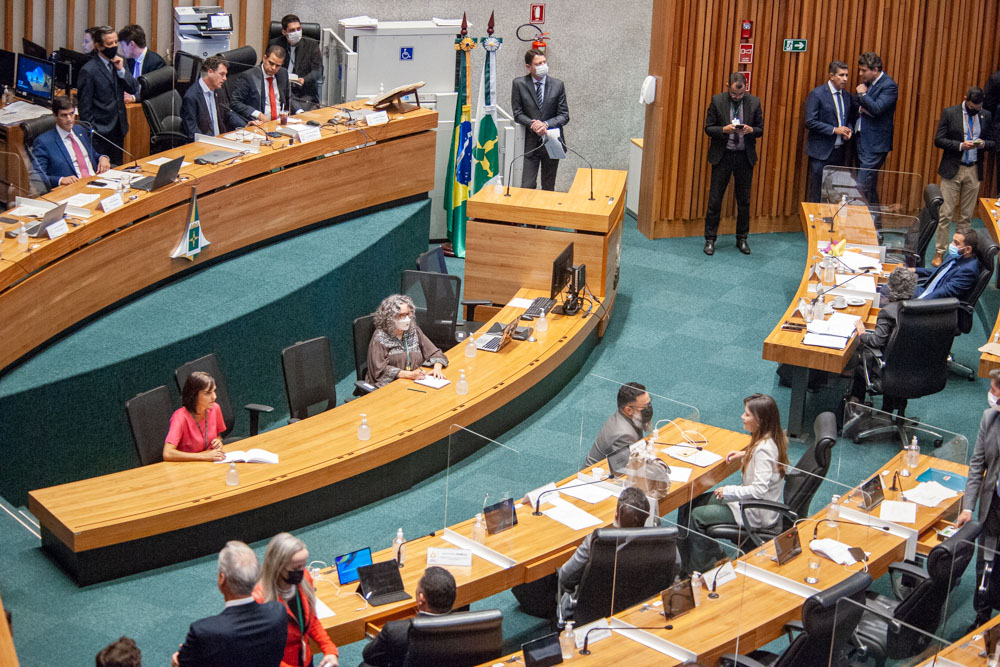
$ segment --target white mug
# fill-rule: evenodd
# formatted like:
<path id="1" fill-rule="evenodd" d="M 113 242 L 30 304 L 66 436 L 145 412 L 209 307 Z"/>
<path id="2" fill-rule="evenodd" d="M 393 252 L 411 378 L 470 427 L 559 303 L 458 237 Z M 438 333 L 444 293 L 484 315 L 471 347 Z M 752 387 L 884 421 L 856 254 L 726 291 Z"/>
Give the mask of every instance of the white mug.
<path id="1" fill-rule="evenodd" d="M 834 299 L 834 306 L 837 308 L 842 308 L 846 307 L 846 297 L 843 295 L 836 295 Z"/>

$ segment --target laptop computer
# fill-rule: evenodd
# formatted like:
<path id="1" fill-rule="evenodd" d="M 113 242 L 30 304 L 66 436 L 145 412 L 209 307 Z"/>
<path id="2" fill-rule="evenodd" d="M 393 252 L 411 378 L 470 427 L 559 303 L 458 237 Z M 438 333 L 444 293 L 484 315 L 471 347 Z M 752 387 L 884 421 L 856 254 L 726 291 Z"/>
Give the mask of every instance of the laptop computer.
<path id="1" fill-rule="evenodd" d="M 173 182 L 177 177 L 185 156 L 181 156 L 160 165 L 155 177 L 148 176 L 131 182 L 131 187 L 140 190 L 151 192 Z"/>
<path id="2" fill-rule="evenodd" d="M 527 642 L 521 645 L 525 663 L 525 667 L 547 667 L 563 663 L 558 631 L 544 636 L 538 639 Z"/>
<path id="3" fill-rule="evenodd" d="M 63 219 L 68 204 L 62 204 L 48 210 L 40 220 L 31 224 L 26 226 L 26 230 L 29 237 L 36 238 L 40 237 L 46 230 L 50 226 Z"/>
<path id="4" fill-rule="evenodd" d="M 339 583 L 341 586 L 355 582 L 359 580 L 358 568 L 373 564 L 370 547 L 366 547 L 340 556 L 338 556 L 333 560 L 336 567 Z"/>
<path id="5" fill-rule="evenodd" d="M 499 323 L 494 324 L 486 333 L 478 337 L 475 342 L 477 349 L 492 352 L 497 352 L 510 342 L 517 328 L 517 320 L 513 319 L 510 323 L 503 325 Z"/>
<path id="6" fill-rule="evenodd" d="M 357 592 L 373 606 L 379 606 L 411 598 L 412 596 L 405 592 L 398 566 L 395 560 L 390 560 L 359 567 L 357 571 L 360 581 Z"/>
<path id="7" fill-rule="evenodd" d="M 884 489 L 882 483 L 881 476 L 876 474 L 861 486 L 862 501 L 860 507 L 866 511 L 871 511 L 880 505 L 884 499 Z"/>

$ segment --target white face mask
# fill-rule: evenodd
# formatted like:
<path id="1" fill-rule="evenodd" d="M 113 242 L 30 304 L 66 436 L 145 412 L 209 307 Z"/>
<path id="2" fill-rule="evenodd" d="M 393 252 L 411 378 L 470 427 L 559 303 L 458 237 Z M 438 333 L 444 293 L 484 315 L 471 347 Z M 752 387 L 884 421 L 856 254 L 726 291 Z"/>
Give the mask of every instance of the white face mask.
<path id="1" fill-rule="evenodd" d="M 302 29 L 294 31 L 289 31 L 287 34 L 287 39 L 290 45 L 296 45 L 300 41 L 302 37 Z"/>
<path id="2" fill-rule="evenodd" d="M 401 331 L 407 331 L 410 327 L 411 321 L 411 317 L 404 317 L 396 320 L 396 328 Z"/>
<path id="3" fill-rule="evenodd" d="M 546 62 L 535 67 L 535 78 L 542 78 L 546 76 L 548 72 L 548 66 Z"/>
<path id="4" fill-rule="evenodd" d="M 998 397 L 993 394 L 992 391 L 988 391 L 987 396 L 988 402 L 991 408 L 996 410 L 1000 410 L 998 407 Z"/>

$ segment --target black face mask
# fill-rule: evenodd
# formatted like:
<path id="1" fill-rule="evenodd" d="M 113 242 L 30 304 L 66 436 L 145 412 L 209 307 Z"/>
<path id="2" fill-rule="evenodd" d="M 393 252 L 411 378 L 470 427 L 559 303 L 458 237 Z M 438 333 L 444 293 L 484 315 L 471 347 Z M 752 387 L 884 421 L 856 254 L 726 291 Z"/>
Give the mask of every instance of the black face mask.
<path id="1" fill-rule="evenodd" d="M 109 60 L 113 60 L 118 54 L 118 50 L 117 46 L 113 47 L 106 47 L 101 49 L 101 53 Z"/>
<path id="2" fill-rule="evenodd" d="M 301 583 L 304 577 L 304 570 L 293 570 L 286 573 L 285 578 L 288 583 L 296 587 L 300 582 Z"/>
<path id="3" fill-rule="evenodd" d="M 647 404 L 640 412 L 640 415 L 644 423 L 652 423 L 653 413 L 653 409 L 651 404 Z"/>
<path id="4" fill-rule="evenodd" d="M 978 115 L 980 110 L 967 107 L 966 106 L 966 110 L 969 116 L 974 116 Z"/>

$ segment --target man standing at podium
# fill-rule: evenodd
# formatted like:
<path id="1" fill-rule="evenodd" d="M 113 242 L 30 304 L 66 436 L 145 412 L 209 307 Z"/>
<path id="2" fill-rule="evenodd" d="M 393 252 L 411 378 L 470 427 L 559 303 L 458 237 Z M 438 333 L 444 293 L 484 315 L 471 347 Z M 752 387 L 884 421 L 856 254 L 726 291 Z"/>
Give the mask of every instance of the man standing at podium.
<path id="1" fill-rule="evenodd" d="M 541 189 L 554 190 L 558 165 L 558 160 L 550 157 L 542 146 L 545 141 L 548 130 L 558 128 L 560 141 L 565 145 L 562 128 L 570 121 L 563 82 L 548 75 L 546 56 L 540 51 L 531 48 L 525 54 L 525 64 L 528 74 L 513 81 L 512 96 L 512 110 L 516 122 L 526 127 L 523 150 L 524 154 L 521 187 L 535 189 L 538 171 L 541 166 Z"/>

